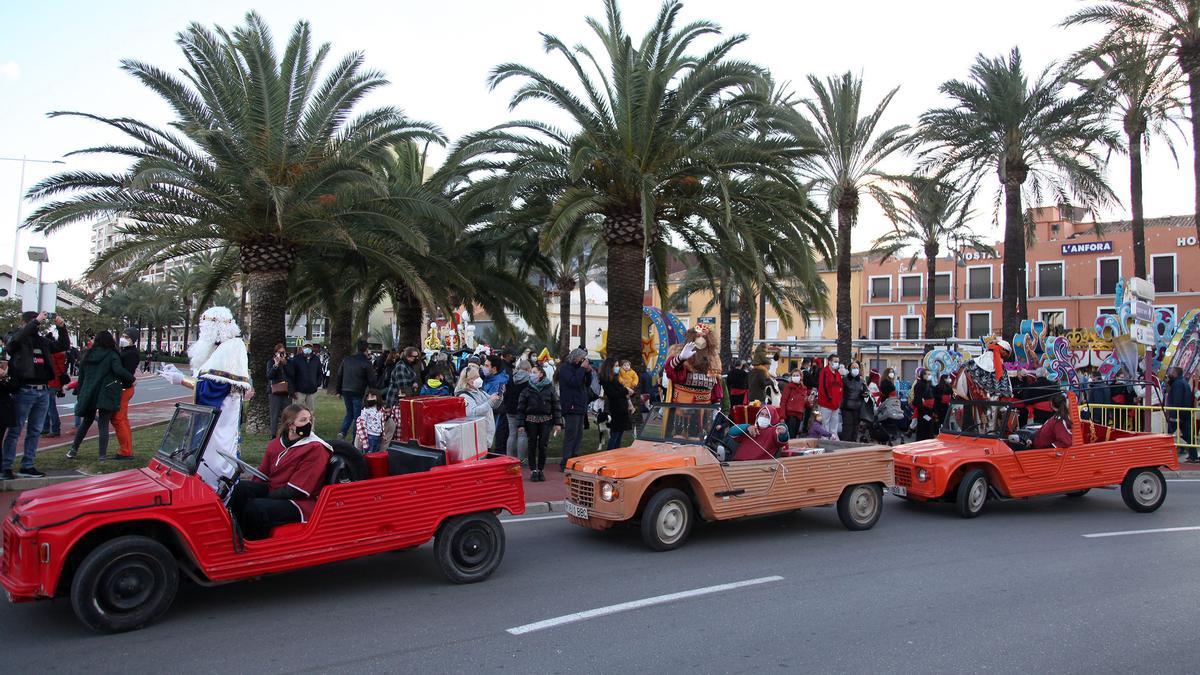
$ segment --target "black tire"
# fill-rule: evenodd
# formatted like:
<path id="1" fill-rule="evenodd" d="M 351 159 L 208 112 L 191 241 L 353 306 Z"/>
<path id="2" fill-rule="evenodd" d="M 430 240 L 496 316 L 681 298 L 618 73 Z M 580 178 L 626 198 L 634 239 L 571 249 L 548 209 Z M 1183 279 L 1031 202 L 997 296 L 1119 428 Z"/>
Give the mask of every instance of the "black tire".
<path id="1" fill-rule="evenodd" d="M 81 622 L 99 632 L 114 633 L 137 629 L 160 617 L 170 606 L 178 589 L 179 575 L 177 562 L 171 552 L 161 543 L 151 538 L 138 535 L 129 535 L 113 539 L 102 544 L 87 555 L 73 577 L 70 590 L 72 609 Z"/>
<path id="2" fill-rule="evenodd" d="M 1143 467 L 1131 470 L 1126 476 L 1121 485 L 1121 491 L 1122 497 L 1128 507 L 1136 512 L 1149 513 L 1158 509 L 1165 500 L 1167 489 L 1166 483 L 1160 471 L 1156 468 Z"/>
<path id="3" fill-rule="evenodd" d="M 964 518 L 974 518 L 981 514 L 987 499 L 988 491 L 988 483 L 985 471 L 981 469 L 974 469 L 967 472 L 958 486 L 956 504 L 959 515 Z"/>
<path id="4" fill-rule="evenodd" d="M 694 520 L 694 511 L 690 497 L 681 490 L 674 488 L 664 488 L 651 496 L 644 509 L 641 520 L 641 531 L 642 539 L 649 548 L 656 551 L 665 551 L 677 548 L 683 544 L 689 536 Z"/>
<path id="5" fill-rule="evenodd" d="M 461 584 L 478 582 L 487 579 L 499 566 L 503 558 L 505 547 L 505 533 L 499 521 L 490 511 L 456 516 L 449 519 L 440 528 L 435 541 L 435 557 L 442 572 L 449 581 Z"/>
<path id="6" fill-rule="evenodd" d="M 882 492 L 878 484 L 860 484 L 848 486 L 844 489 L 837 502 L 837 514 L 843 525 L 851 531 L 859 531 L 871 529 L 879 519 L 882 511 Z"/>
<path id="7" fill-rule="evenodd" d="M 1086 495 L 1091 489 L 1084 489 L 1082 490 L 1070 492 L 1065 495 L 1068 498 L 1080 498 Z"/>

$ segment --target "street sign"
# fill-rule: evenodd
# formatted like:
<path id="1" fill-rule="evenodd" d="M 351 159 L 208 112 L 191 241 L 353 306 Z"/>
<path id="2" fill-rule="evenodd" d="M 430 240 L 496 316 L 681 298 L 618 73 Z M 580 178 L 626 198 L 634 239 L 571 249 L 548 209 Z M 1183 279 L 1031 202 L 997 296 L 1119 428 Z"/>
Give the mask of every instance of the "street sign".
<path id="1" fill-rule="evenodd" d="M 699 324 L 716 325 L 716 317 L 702 316 L 697 318 L 697 323 Z"/>
<path id="2" fill-rule="evenodd" d="M 1107 253 L 1113 251 L 1113 241 L 1100 241 L 1098 242 L 1085 242 L 1065 243 L 1061 245 L 1061 251 L 1062 255 L 1090 254 L 1091 253 Z"/>

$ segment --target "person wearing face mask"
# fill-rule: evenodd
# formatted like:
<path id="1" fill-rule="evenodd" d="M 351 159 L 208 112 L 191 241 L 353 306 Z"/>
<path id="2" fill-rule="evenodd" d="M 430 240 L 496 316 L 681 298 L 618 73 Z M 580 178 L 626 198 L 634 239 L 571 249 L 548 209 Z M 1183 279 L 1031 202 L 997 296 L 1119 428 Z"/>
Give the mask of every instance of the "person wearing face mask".
<path id="1" fill-rule="evenodd" d="M 268 478 L 266 482 L 245 476 L 234 486 L 228 505 L 246 540 L 265 539 L 274 527 L 285 524 L 306 522 L 315 507 L 320 490 L 323 486 L 327 468 L 332 452 L 332 447 L 314 434 L 312 412 L 300 405 L 291 404 L 281 413 L 280 434 L 269 442 L 258 470 Z"/>
<path id="2" fill-rule="evenodd" d="M 495 432 L 493 440 L 492 451 L 502 454 L 506 452 L 509 431 L 504 404 L 505 393 L 510 381 L 510 377 L 505 367 L 505 363 L 499 354 L 494 353 L 487 356 L 483 361 L 481 368 L 483 379 L 483 390 L 490 395 L 500 395 L 501 403 L 494 413 Z"/>
<path id="3" fill-rule="evenodd" d="M 508 456 L 517 458 L 523 462 L 526 458 L 528 437 L 519 413 L 519 405 L 522 394 L 530 384 L 532 373 L 532 364 L 527 356 L 522 356 L 514 365 L 510 382 L 506 388 L 502 397 L 502 405 L 505 412 L 508 433 L 504 450 Z M 497 451 L 501 450 L 497 441 Z"/>
<path id="4" fill-rule="evenodd" d="M 1172 367 L 1168 370 L 1165 388 L 1165 400 L 1164 405 L 1168 408 L 1185 408 L 1190 409 L 1195 407 L 1194 395 L 1187 381 L 1183 376 L 1182 368 Z M 1174 435 L 1177 431 L 1183 444 L 1193 447 L 1187 447 L 1186 463 L 1197 463 L 1200 459 L 1197 452 L 1197 448 L 1193 446 L 1193 430 L 1192 415 L 1191 411 L 1167 410 L 1168 432 Z"/>
<path id="5" fill-rule="evenodd" d="M 125 386 L 122 391 L 119 409 L 112 414 L 111 423 L 119 445 L 117 459 L 127 458 L 132 459 L 133 455 L 132 432 L 128 416 L 130 402 L 135 392 L 136 379 Z M 135 373 L 140 359 L 140 353 L 137 347 L 139 332 L 137 328 L 129 327 L 121 335 L 119 339 L 119 356 L 122 366 L 130 373 Z"/>
<path id="6" fill-rule="evenodd" d="M 840 359 L 837 355 L 833 354 L 827 359 L 825 367 L 821 369 L 819 376 L 817 402 L 818 407 L 822 413 L 824 427 L 834 434 L 838 434 L 841 429 L 841 412 L 844 382 L 842 377 Z"/>
<path id="7" fill-rule="evenodd" d="M 863 401 L 867 393 L 866 383 L 861 376 L 861 368 L 859 362 L 852 362 L 848 373 L 843 379 L 843 394 L 841 412 L 841 431 L 840 436 L 843 440 L 852 441 L 858 441 L 858 430 Z"/>
<path id="8" fill-rule="evenodd" d="M 465 401 L 466 409 L 465 416 L 469 418 L 478 418 L 484 420 L 485 438 L 489 448 L 495 432 L 494 411 L 500 407 L 501 399 L 499 394 L 488 394 L 483 388 L 484 383 L 479 365 L 470 364 L 462 370 L 454 393 Z"/>
<path id="9" fill-rule="evenodd" d="M 373 389 L 369 389 L 365 392 L 362 408 L 355 424 L 355 432 L 356 447 L 367 453 L 372 453 L 378 451 L 384 427 L 384 412 L 380 406 L 380 398 L 378 392 Z"/>
<path id="10" fill-rule="evenodd" d="M 283 409 L 288 405 L 291 397 L 289 390 L 289 384 L 285 373 L 285 369 L 288 359 L 286 349 L 283 343 L 276 343 L 271 360 L 267 363 L 266 374 L 268 382 L 269 422 L 271 437 L 277 435 L 279 419 Z"/>
<path id="11" fill-rule="evenodd" d="M 952 375 L 948 373 L 941 375 L 938 379 L 938 383 L 934 389 L 934 406 L 935 420 L 934 427 L 935 431 L 940 428 L 946 418 L 953 395 Z"/>
<path id="12" fill-rule="evenodd" d="M 374 365 L 369 356 L 369 343 L 365 340 L 358 340 L 356 353 L 343 359 L 338 369 L 334 389 L 344 402 L 345 412 L 338 437 L 344 439 L 361 412 L 362 402 L 366 390 L 374 385 Z"/>
<path id="13" fill-rule="evenodd" d="M 783 388 L 781 407 L 785 416 L 789 434 L 793 437 L 799 437 L 808 404 L 809 392 L 803 381 L 803 377 L 800 370 L 796 369 L 791 372 Z"/>
<path id="14" fill-rule="evenodd" d="M 623 433 L 633 428 L 630 411 L 629 389 L 620 381 L 621 369 L 616 358 L 610 356 L 601 364 L 599 382 L 603 392 L 609 417 L 608 424 L 609 437 L 607 449 L 621 448 Z"/>
<path id="15" fill-rule="evenodd" d="M 936 399 L 932 373 L 925 369 L 919 369 L 916 382 L 913 387 L 913 402 L 916 418 L 916 441 L 932 438 L 937 434 L 935 405 Z"/>
<path id="16" fill-rule="evenodd" d="M 548 443 L 552 434 L 557 435 L 562 428 L 563 422 L 560 407 L 558 393 L 542 365 L 533 365 L 529 375 L 529 383 L 520 394 L 517 410 L 520 425 L 525 431 L 528 438 L 530 477 L 531 482 L 544 482 L 544 472 Z"/>
<path id="17" fill-rule="evenodd" d="M 315 395 L 321 384 L 322 378 L 322 364 L 320 358 L 315 354 L 312 343 L 305 343 L 288 362 L 285 371 L 292 392 L 292 403 L 303 406 L 310 411 L 315 409 Z"/>
<path id="18" fill-rule="evenodd" d="M 739 439 L 732 461 L 773 460 L 782 449 L 786 447 L 789 437 L 787 426 L 783 423 L 782 414 L 779 408 L 773 405 L 766 405 L 760 409 L 753 423 L 735 425 L 729 429 L 728 435 L 731 440 Z"/>

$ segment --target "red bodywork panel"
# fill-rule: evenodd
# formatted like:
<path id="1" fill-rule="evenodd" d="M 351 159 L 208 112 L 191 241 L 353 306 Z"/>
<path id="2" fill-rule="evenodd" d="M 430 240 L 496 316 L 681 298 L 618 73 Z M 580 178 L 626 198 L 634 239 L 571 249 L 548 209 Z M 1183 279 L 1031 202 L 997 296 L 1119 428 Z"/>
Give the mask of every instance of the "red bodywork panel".
<path id="1" fill-rule="evenodd" d="M 460 514 L 504 510 L 516 515 L 524 512 L 525 500 L 519 462 L 513 458 L 497 457 L 433 468 L 427 472 L 384 477 L 323 487 L 309 523 L 279 527 L 269 539 L 244 542 L 243 551 L 235 551 L 230 515 L 212 490 L 197 477 L 178 472 L 155 460 L 148 468 L 125 471 L 28 491 L 17 500 L 3 526 L 4 555 L 0 560 L 0 581 L 14 602 L 54 596 L 69 553 L 85 536 L 99 528 L 144 527 L 146 523 L 171 528 L 182 551 L 205 577 L 213 582 L 231 581 L 421 545 L 431 539 L 444 519 Z"/>

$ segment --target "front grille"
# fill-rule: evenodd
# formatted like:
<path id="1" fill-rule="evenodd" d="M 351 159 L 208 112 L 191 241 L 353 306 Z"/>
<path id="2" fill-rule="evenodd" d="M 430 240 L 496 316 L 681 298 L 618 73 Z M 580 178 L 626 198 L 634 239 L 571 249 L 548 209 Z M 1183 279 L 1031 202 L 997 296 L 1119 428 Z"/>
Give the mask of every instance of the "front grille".
<path id="1" fill-rule="evenodd" d="M 588 507 L 592 507 L 594 500 L 594 482 L 573 477 L 570 480 L 570 497 L 572 502 L 580 506 Z"/>
<path id="2" fill-rule="evenodd" d="M 898 465 L 894 465 L 895 484 L 902 486 L 907 487 L 912 485 L 912 468 L 907 466 Z"/>

